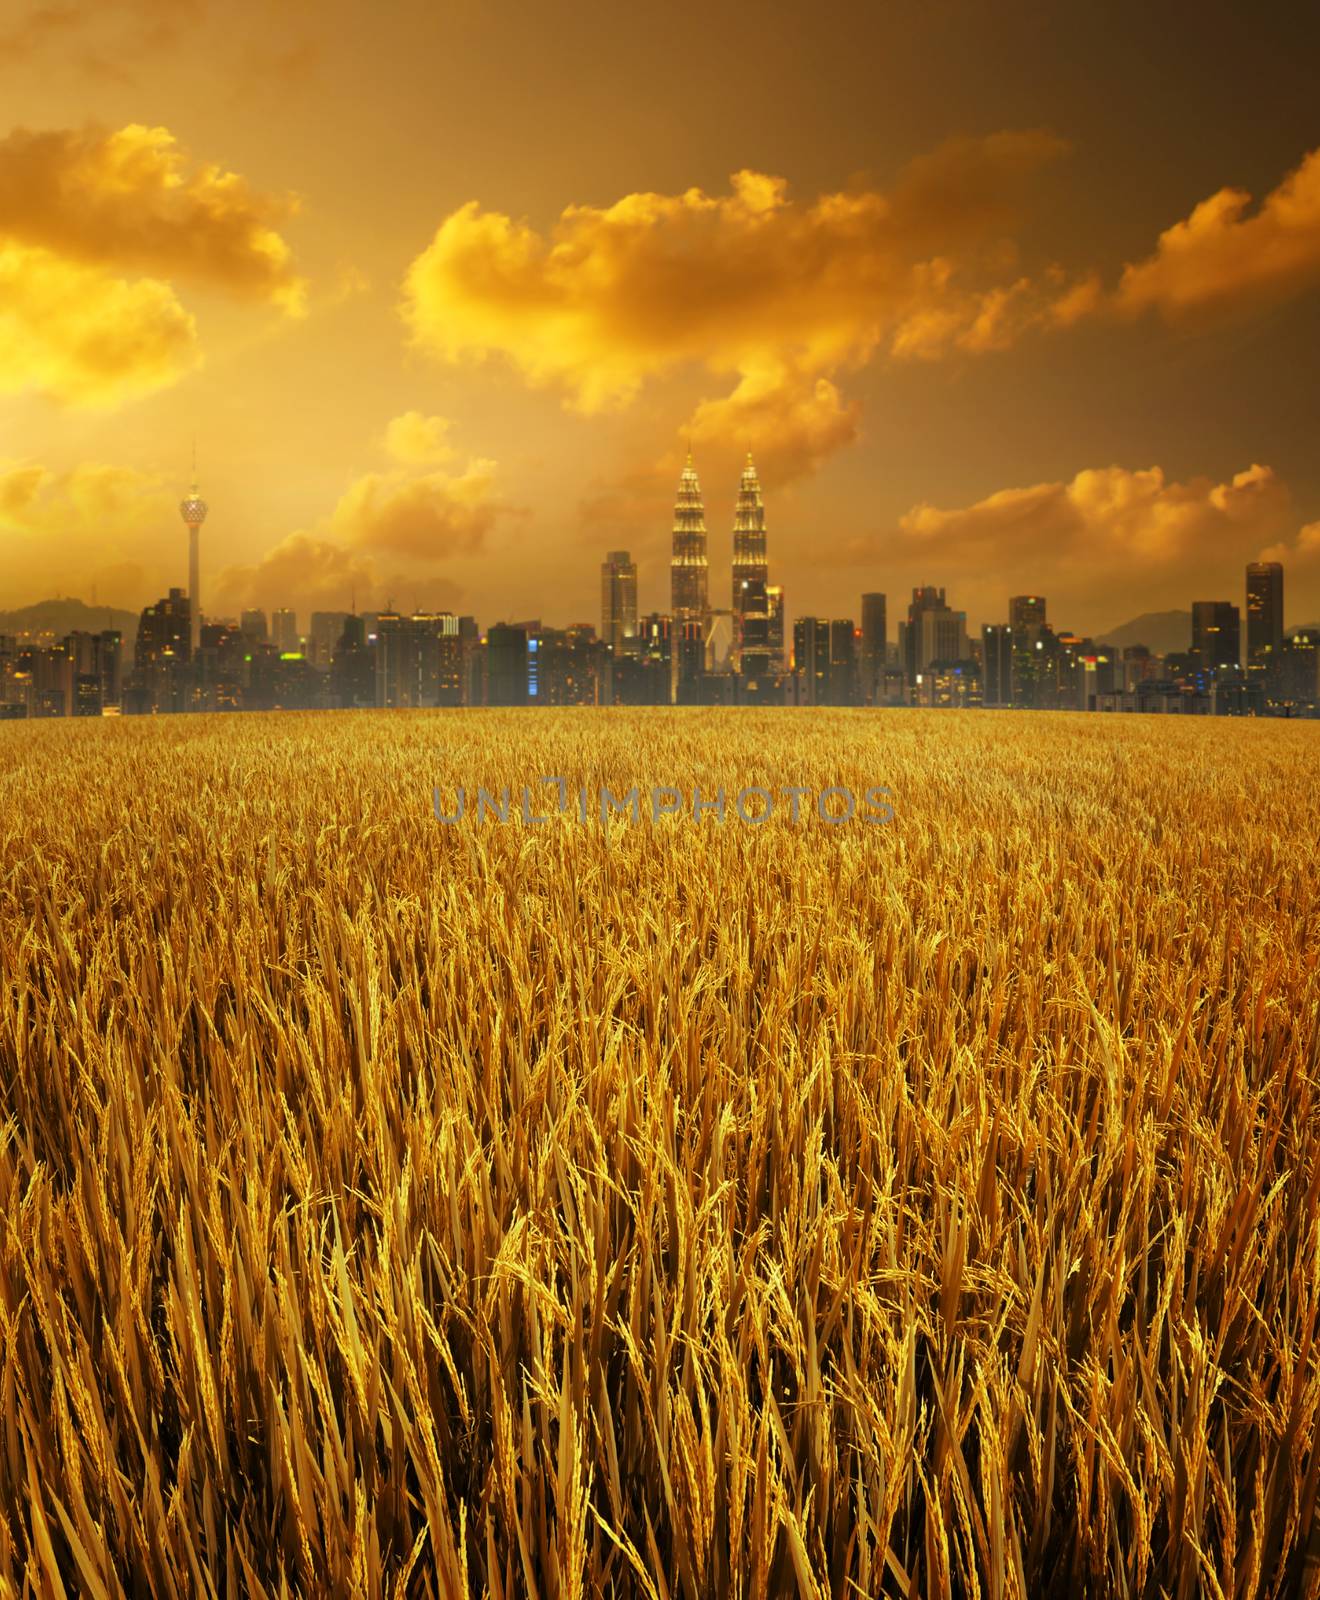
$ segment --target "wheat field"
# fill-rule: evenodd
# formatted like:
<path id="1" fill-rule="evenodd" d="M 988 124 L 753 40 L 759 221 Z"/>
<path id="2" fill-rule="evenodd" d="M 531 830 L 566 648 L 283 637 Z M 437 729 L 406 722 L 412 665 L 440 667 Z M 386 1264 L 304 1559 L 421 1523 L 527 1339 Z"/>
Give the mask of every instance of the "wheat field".
<path id="1" fill-rule="evenodd" d="M 1320 725 L 986 713 L 651 711 L 331 713 L 0 726 L 0 1206 L 0 1595 L 705 1597 L 1315 1595 L 1320 1586 Z M 691 819 L 440 824 L 433 786 L 520 786 L 546 774 L 609 788 L 889 785 L 892 824 Z"/>

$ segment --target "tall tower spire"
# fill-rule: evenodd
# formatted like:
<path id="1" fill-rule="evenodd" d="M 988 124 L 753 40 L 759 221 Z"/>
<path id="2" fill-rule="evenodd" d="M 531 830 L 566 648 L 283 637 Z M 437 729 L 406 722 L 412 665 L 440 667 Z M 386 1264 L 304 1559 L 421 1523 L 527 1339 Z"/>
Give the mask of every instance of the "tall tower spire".
<path id="1" fill-rule="evenodd" d="M 180 514 L 189 531 L 189 577 L 190 655 L 195 659 L 199 647 L 200 637 L 199 534 L 208 512 L 208 506 L 200 495 L 196 478 L 195 443 L 193 453 L 194 478 L 189 492 L 180 503 Z"/>
<path id="2" fill-rule="evenodd" d="M 697 621 L 704 625 L 708 611 L 708 578 L 707 539 L 701 490 L 690 448 L 678 487 L 673 526 L 671 566 L 671 609 L 676 630 L 685 621 Z"/>
<path id="3" fill-rule="evenodd" d="M 740 663 L 743 644 L 744 618 L 750 611 L 763 616 L 767 611 L 768 566 L 766 548 L 765 514 L 761 488 L 752 455 L 749 451 L 741 478 L 734 519 L 732 581 L 733 649 L 735 667 Z"/>

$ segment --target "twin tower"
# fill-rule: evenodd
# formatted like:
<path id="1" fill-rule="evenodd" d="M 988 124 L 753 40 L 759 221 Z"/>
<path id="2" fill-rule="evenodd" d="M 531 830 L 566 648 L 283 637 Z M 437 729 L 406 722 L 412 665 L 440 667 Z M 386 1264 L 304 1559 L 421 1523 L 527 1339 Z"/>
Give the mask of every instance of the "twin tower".
<path id="1" fill-rule="evenodd" d="M 781 670 L 783 661 L 783 589 L 769 585 L 764 504 L 758 475 L 750 452 L 740 482 L 734 521 L 730 618 L 729 665 L 736 671 L 758 675 Z M 674 515 L 671 567 L 671 608 L 675 630 L 681 635 L 685 624 L 698 624 L 701 638 L 713 644 L 719 615 L 709 604 L 707 540 L 702 493 L 690 451 L 680 479 Z"/>

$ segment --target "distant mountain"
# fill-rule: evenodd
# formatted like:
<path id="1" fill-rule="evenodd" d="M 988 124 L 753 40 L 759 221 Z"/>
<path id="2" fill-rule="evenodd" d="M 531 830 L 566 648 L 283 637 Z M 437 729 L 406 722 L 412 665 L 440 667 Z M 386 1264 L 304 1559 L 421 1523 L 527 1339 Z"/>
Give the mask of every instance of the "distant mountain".
<path id="1" fill-rule="evenodd" d="M 46 599 L 32 605 L 0 613 L 0 634 L 11 635 L 50 632 L 59 637 L 74 631 L 98 632 L 107 629 L 117 629 L 122 633 L 125 645 L 136 638 L 139 613 L 107 606 L 90 606 L 76 598 Z"/>
<path id="2" fill-rule="evenodd" d="M 1096 641 L 1118 649 L 1133 645 L 1145 645 L 1153 654 L 1162 655 L 1189 650 L 1191 640 L 1191 613 L 1183 609 L 1143 614 L 1130 621 L 1096 635 Z"/>

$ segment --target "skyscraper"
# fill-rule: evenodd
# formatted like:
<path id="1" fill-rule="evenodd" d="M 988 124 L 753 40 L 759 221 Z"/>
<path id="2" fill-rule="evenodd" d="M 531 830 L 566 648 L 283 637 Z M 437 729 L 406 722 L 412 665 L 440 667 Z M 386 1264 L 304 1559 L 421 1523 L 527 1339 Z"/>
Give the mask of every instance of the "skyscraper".
<path id="1" fill-rule="evenodd" d="M 601 637 L 613 650 L 615 656 L 635 653 L 637 646 L 637 568 L 627 551 L 611 551 L 601 566 Z"/>
<path id="2" fill-rule="evenodd" d="M 759 479 L 750 451 L 741 477 L 735 512 L 733 536 L 732 607 L 734 627 L 733 663 L 736 669 L 740 668 L 746 619 L 751 603 L 758 606 L 757 616 L 769 616 L 765 591 L 768 585 L 768 571 L 764 506 Z M 755 630 L 759 638 L 763 632 L 758 621 Z"/>
<path id="3" fill-rule="evenodd" d="M 1247 653 L 1246 660 L 1247 667 L 1259 669 L 1277 664 L 1283 642 L 1283 566 L 1277 562 L 1252 562 L 1246 568 Z"/>
<path id="4" fill-rule="evenodd" d="M 784 599 L 782 585 L 768 585 L 766 591 L 768 616 L 767 639 L 770 659 L 768 670 L 774 674 L 784 670 Z"/>
<path id="5" fill-rule="evenodd" d="M 932 663 L 954 663 L 968 659 L 970 653 L 966 630 L 966 613 L 943 607 L 925 608 L 921 616 L 917 651 L 918 655 L 917 668 L 923 674 Z"/>
<path id="6" fill-rule="evenodd" d="M 529 640 L 526 628 L 496 623 L 488 629 L 486 639 L 487 684 L 486 704 L 494 706 L 526 705 L 529 700 Z"/>
<path id="7" fill-rule="evenodd" d="M 299 639 L 296 612 L 289 608 L 278 608 L 272 612 L 270 634 L 271 640 L 282 653 L 298 651 L 299 647 Z"/>
<path id="8" fill-rule="evenodd" d="M 887 647 L 887 602 L 885 594 L 873 592 L 862 595 L 862 636 L 861 640 L 862 702 L 871 705 L 882 696 Z"/>
<path id="9" fill-rule="evenodd" d="M 794 701 L 801 705 L 849 705 L 854 703 L 857 660 L 855 627 L 852 619 L 828 619 L 806 616 L 794 619 L 793 634 Z"/>
<path id="10" fill-rule="evenodd" d="M 316 614 L 323 619 L 322 627 L 329 627 L 329 617 L 338 616 L 343 618 L 340 635 L 333 648 L 330 671 L 334 703 L 342 708 L 363 707 L 376 704 L 376 679 L 373 648 L 368 642 L 363 618 L 350 613 L 323 613 Z"/>
<path id="11" fill-rule="evenodd" d="M 907 624 L 903 634 L 903 668 L 909 685 L 915 683 L 917 673 L 923 670 L 925 663 L 921 658 L 922 638 L 922 619 L 928 611 L 946 612 L 945 588 L 932 586 L 914 587 L 908 610 Z"/>
<path id="12" fill-rule="evenodd" d="M 674 517 L 671 564 L 671 607 L 674 624 L 694 619 L 704 625 L 708 606 L 708 578 L 707 539 L 701 490 L 690 451 L 680 479 Z"/>
<path id="13" fill-rule="evenodd" d="M 809 705 L 828 704 L 830 696 L 830 624 L 828 619 L 802 616 L 795 619 L 793 629 L 793 670 L 796 681 L 796 700 L 798 704 Z"/>
<path id="14" fill-rule="evenodd" d="M 985 624 L 982 628 L 983 652 L 983 703 L 988 706 L 1006 706 L 1012 704 L 1012 628 L 1006 624 Z"/>
<path id="15" fill-rule="evenodd" d="M 830 702 L 836 705 L 850 705 L 856 702 L 857 657 L 856 632 L 852 618 L 830 620 Z"/>
<path id="16" fill-rule="evenodd" d="M 1203 668 L 1236 667 L 1240 662 L 1240 615 L 1237 607 L 1228 601 L 1195 601 L 1192 607 L 1192 649 Z"/>
<path id="17" fill-rule="evenodd" d="M 1037 594 L 1011 597 L 1009 604 L 1009 623 L 1012 657 L 1006 702 L 1018 707 L 1034 707 L 1050 701 L 1043 686 L 1053 668 L 1055 646 L 1054 636 L 1047 623 L 1045 598 Z"/>
<path id="18" fill-rule="evenodd" d="M 316 611 L 311 613 L 308 644 L 309 659 L 314 667 L 328 669 L 338 646 L 350 613 L 339 611 Z M 361 645 L 365 649 L 365 633 Z"/>
<path id="19" fill-rule="evenodd" d="M 195 656 L 199 645 L 201 616 L 199 588 L 199 533 L 208 513 L 208 506 L 200 496 L 198 486 L 194 480 L 187 496 L 180 502 L 180 514 L 189 531 L 189 581 L 188 594 L 190 613 L 190 653 Z"/>

